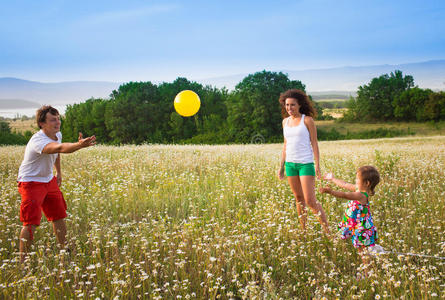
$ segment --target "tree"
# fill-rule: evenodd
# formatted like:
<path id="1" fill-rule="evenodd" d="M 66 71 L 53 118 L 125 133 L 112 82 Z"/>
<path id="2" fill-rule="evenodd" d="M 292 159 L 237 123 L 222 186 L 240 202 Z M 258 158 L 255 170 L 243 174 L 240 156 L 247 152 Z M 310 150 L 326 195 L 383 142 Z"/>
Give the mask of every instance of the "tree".
<path id="1" fill-rule="evenodd" d="M 441 120 L 445 120 L 445 91 L 440 91 L 442 92 L 436 92 L 430 93 L 428 98 L 425 103 L 424 111 L 425 119 L 430 120 L 438 121 Z"/>
<path id="2" fill-rule="evenodd" d="M 363 121 L 376 120 L 389 120 L 394 118 L 394 109 L 393 105 L 394 99 L 400 95 L 403 92 L 413 87 L 414 83 L 413 77 L 409 75 L 403 76 L 402 72 L 398 70 L 390 73 L 390 75 L 384 74 L 377 78 L 373 78 L 369 84 L 358 87 L 357 97 L 353 107 L 348 107 L 355 110 L 350 112 L 354 115 L 354 119 Z"/>
<path id="3" fill-rule="evenodd" d="M 237 85 L 234 92 L 230 94 L 227 104 L 228 106 L 228 120 L 227 118 L 229 133 L 234 141 L 243 143 L 250 142 L 254 136 L 260 135 L 266 140 L 280 135 L 282 130 L 281 121 L 281 108 L 278 101 L 280 93 L 292 88 L 299 89 L 305 91 L 305 86 L 299 81 L 291 81 L 286 74 L 266 71 L 262 71 L 247 76 Z"/>
<path id="4" fill-rule="evenodd" d="M 0 121 L 0 133 L 10 133 L 11 131 L 11 129 L 8 122 L 4 121 Z"/>
<path id="5" fill-rule="evenodd" d="M 349 100 L 346 101 L 346 107 L 347 109 L 342 118 L 338 119 L 341 121 L 344 121 L 349 122 L 358 121 L 357 112 L 358 111 L 357 102 L 356 98 L 355 98 L 351 96 L 350 95 Z"/>
<path id="6" fill-rule="evenodd" d="M 20 133 L 12 132 L 8 122 L 4 121 L 0 121 L 0 145 L 25 145 L 28 141 L 31 136 L 32 135 L 30 131 L 27 131 L 24 136 Z"/>
<path id="7" fill-rule="evenodd" d="M 320 103 L 316 101 L 313 101 L 312 96 L 309 95 L 309 98 L 312 102 L 314 108 L 316 112 L 316 118 L 317 120 L 321 120 L 334 119 L 329 115 L 324 115 L 323 112 L 323 108 L 321 104 L 320 106 Z"/>
<path id="8" fill-rule="evenodd" d="M 179 142 L 182 140 L 190 138 L 198 132 L 199 123 L 202 118 L 202 110 L 205 105 L 203 87 L 201 84 L 187 80 L 186 78 L 179 77 L 171 83 L 163 83 L 159 85 L 160 103 L 162 107 L 164 118 L 163 124 L 161 130 L 168 137 L 168 141 Z M 183 117 L 176 113 L 174 106 L 174 100 L 177 94 L 184 90 L 191 90 L 198 94 L 201 100 L 201 107 L 196 115 L 189 117 Z"/>
<path id="9" fill-rule="evenodd" d="M 68 105 L 62 123 L 62 133 L 65 140 L 72 141 L 77 140 L 79 132 L 82 132 L 84 136 L 88 136 L 95 135 L 98 141 L 105 143 L 110 140 L 105 124 L 105 111 L 108 100 L 91 98 L 82 103 L 78 104 Z"/>
<path id="10" fill-rule="evenodd" d="M 132 143 L 139 144 L 147 141 L 152 142 L 158 142 L 157 138 L 153 138 L 159 123 L 165 122 L 165 120 L 160 112 L 162 110 L 159 104 L 159 94 L 156 86 L 150 82 L 130 82 L 120 86 L 118 90 L 113 91 L 110 102 L 106 105 L 105 112 L 105 124 L 113 144 L 123 144 Z"/>
<path id="11" fill-rule="evenodd" d="M 86 135 L 95 135 L 100 142 L 116 144 L 124 144 L 131 143 L 138 144 L 146 142 L 153 143 L 213 143 L 250 142 L 254 136 L 261 135 L 265 141 L 274 141 L 281 136 L 281 109 L 278 100 L 280 93 L 291 88 L 296 88 L 304 91 L 305 87 L 300 81 L 290 81 L 286 74 L 262 71 L 248 76 L 239 83 L 234 91 L 230 93 L 225 89 L 219 89 L 209 86 L 205 86 L 180 77 L 170 83 L 162 83 L 156 86 L 150 82 L 131 82 L 121 85 L 118 89 L 113 91 L 109 100 L 99 99 L 89 99 L 82 103 L 68 106 L 62 125 L 62 130 L 65 139 L 72 140 L 77 139 L 79 130 Z M 173 102 L 176 95 L 183 90 L 193 90 L 201 97 L 201 107 L 197 114 L 191 117 L 182 117 L 175 112 Z M 319 106 L 317 110 L 321 114 Z"/>
<path id="12" fill-rule="evenodd" d="M 400 95 L 396 96 L 393 102 L 394 110 L 394 115 L 397 119 L 407 121 L 411 121 L 415 120 L 418 121 L 422 121 L 426 120 L 424 109 L 425 104 L 427 101 L 432 91 L 428 89 L 421 89 L 415 86 L 414 88 L 403 91 Z"/>
<path id="13" fill-rule="evenodd" d="M 102 142 L 106 142 L 110 141 L 110 137 L 106 128 L 105 118 L 106 107 L 110 101 L 102 99 L 91 99 L 92 107 L 89 115 L 91 116 L 91 122 L 92 132 L 87 136 L 95 135 L 98 141 Z"/>

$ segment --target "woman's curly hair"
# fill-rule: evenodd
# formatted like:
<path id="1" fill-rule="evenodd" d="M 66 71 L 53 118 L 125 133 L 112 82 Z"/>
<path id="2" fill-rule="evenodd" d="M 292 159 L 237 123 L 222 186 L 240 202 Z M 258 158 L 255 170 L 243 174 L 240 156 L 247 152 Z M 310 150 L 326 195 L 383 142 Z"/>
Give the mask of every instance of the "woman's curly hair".
<path id="1" fill-rule="evenodd" d="M 303 91 L 296 89 L 290 89 L 280 94 L 279 101 L 279 102 L 281 106 L 282 114 L 283 118 L 285 118 L 289 116 L 289 115 L 286 110 L 285 103 L 285 102 L 287 98 L 291 98 L 296 99 L 300 107 L 299 112 L 308 116 L 310 116 L 315 119 L 317 113 L 312 104 L 312 102 L 309 98 Z"/>

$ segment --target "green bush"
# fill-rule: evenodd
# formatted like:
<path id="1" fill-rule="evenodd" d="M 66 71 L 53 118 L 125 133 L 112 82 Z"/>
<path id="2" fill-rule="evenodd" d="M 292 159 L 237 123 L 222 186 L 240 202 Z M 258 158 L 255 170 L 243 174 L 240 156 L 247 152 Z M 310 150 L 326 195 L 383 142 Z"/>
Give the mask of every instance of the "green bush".
<path id="1" fill-rule="evenodd" d="M 30 137 L 23 135 L 19 133 L 12 133 L 0 132 L 0 145 L 26 145 Z"/>
<path id="2" fill-rule="evenodd" d="M 31 131 L 27 131 L 23 134 L 14 132 L 11 132 L 11 129 L 8 122 L 4 121 L 0 121 L 0 145 L 26 145 L 29 139 L 32 135 Z"/>

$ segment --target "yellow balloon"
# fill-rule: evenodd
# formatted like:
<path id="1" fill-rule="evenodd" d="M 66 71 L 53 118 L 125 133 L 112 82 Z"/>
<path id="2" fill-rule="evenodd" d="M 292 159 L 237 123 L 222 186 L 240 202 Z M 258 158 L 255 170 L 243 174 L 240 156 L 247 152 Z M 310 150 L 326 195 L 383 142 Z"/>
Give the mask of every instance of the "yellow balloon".
<path id="1" fill-rule="evenodd" d="M 177 94 L 174 101 L 174 107 L 177 113 L 181 115 L 182 116 L 187 117 L 192 116 L 197 113 L 200 107 L 201 102 L 199 96 L 194 92 L 190 90 L 184 90 Z"/>

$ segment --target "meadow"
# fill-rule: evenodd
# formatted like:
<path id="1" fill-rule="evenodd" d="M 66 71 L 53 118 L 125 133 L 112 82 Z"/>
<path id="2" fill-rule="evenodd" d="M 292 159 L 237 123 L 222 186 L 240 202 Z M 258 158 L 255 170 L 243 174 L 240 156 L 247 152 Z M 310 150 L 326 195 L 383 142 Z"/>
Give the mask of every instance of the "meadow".
<path id="1" fill-rule="evenodd" d="M 403 131 L 409 131 L 411 135 L 422 136 L 426 136 L 445 135 L 445 122 L 441 121 L 437 122 L 389 122 L 361 123 L 341 122 L 337 122 L 334 120 L 317 120 L 316 123 L 317 128 L 325 131 L 336 130 L 342 134 L 361 132 L 369 130 L 385 129 Z M 13 132 L 23 133 L 27 131 L 34 133 L 38 130 L 35 119 L 31 118 L 26 120 L 13 120 L 9 119 L 8 122 Z M 335 118 L 341 118 L 347 109 L 343 108 L 335 108 L 329 109 L 325 108 L 323 112 L 334 117 Z"/>
<path id="2" fill-rule="evenodd" d="M 7 121 L 12 131 L 23 133 L 29 130 L 33 133 L 34 133 L 39 130 L 38 129 L 35 118 L 34 117 L 29 119 L 23 120 L 18 119 L 16 120 L 11 119 L 7 119 Z"/>
<path id="3" fill-rule="evenodd" d="M 445 122 L 442 121 L 438 122 L 388 122 L 363 123 L 343 122 L 337 122 L 333 120 L 321 120 L 316 122 L 317 129 L 328 131 L 334 129 L 342 134 L 353 133 L 357 133 L 365 131 L 383 129 L 399 131 L 405 132 L 411 135 L 422 136 L 428 136 L 445 135 Z M 339 109 L 327 110 L 333 116 L 342 114 Z"/>
<path id="4" fill-rule="evenodd" d="M 0 147 L 0 258 L 0 298 L 37 299 L 91 299 L 136 299 L 140 298 L 163 299 L 337 299 L 436 299 L 445 297 L 444 259 L 387 254 L 374 258 L 368 278 L 360 280 L 355 277 L 361 261 L 350 241 L 325 237 L 315 216 L 310 213 L 306 232 L 300 229 L 293 196 L 286 181 L 279 181 L 276 176 L 282 144 L 200 146 L 152 145 L 111 147 L 100 145 L 68 155 L 62 155 L 63 190 L 68 206 L 68 242 L 71 253 L 58 249 L 50 226 L 44 217 L 36 233 L 34 247 L 23 266 L 18 263 L 18 236 L 21 226 L 18 215 L 20 199 L 16 186 L 16 175 L 23 156 L 24 146 Z M 388 250 L 440 257 L 445 257 L 445 136 L 320 142 L 322 172 L 333 171 L 338 177 L 354 182 L 356 167 L 367 164 L 375 165 L 380 171 L 382 179 L 371 202 L 371 208 L 380 239 L 378 243 Z M 343 213 L 347 201 L 316 193 L 326 212 L 333 232 Z"/>

